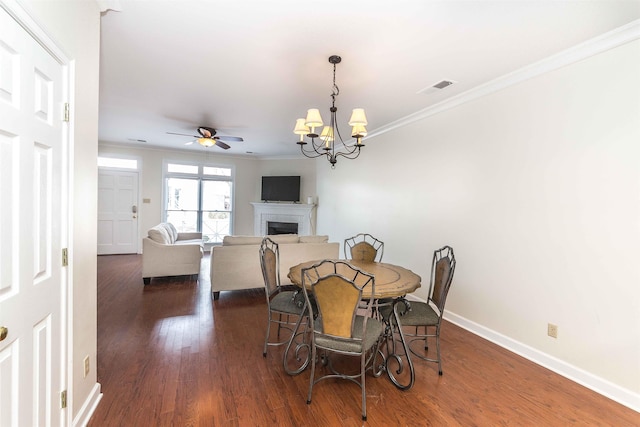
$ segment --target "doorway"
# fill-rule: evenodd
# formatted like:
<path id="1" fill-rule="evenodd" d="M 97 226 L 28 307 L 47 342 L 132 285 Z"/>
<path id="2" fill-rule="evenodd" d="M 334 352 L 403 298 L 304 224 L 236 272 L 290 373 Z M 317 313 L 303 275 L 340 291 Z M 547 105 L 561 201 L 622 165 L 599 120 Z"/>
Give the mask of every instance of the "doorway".
<path id="1" fill-rule="evenodd" d="M 127 254 L 138 253 L 139 242 L 138 235 L 138 171 L 123 171 L 100 168 L 98 175 L 98 235 L 97 240 L 98 246 L 97 251 L 98 255 Z"/>
<path id="2" fill-rule="evenodd" d="M 0 191 L 3 201 L 0 211 L 0 370 L 0 426 L 35 425 L 58 426 L 67 424 L 66 394 L 68 385 L 67 352 L 66 343 L 72 340 L 67 316 L 69 283 L 67 262 L 69 258 L 69 172 L 71 168 L 69 126 L 63 112 L 68 104 L 72 82 L 69 76 L 69 61 L 35 23 L 14 5 L 0 7 L 0 109 Z"/>

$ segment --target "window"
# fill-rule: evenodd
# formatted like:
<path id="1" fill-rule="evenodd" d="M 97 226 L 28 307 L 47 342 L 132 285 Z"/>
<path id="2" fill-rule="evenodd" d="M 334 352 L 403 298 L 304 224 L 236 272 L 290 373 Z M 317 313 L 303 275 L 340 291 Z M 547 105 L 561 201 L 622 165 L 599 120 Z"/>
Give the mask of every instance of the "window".
<path id="1" fill-rule="evenodd" d="M 166 163 L 165 174 L 165 221 L 172 223 L 179 232 L 191 232 L 198 231 L 202 232 L 204 243 L 221 243 L 224 236 L 232 234 L 232 212 L 233 186 L 232 169 L 227 167 L 195 165 L 191 164 Z"/>
<path id="2" fill-rule="evenodd" d="M 138 170 L 138 161 L 135 159 L 120 158 L 110 157 L 98 157 L 98 166 L 101 167 L 127 169 Z"/>

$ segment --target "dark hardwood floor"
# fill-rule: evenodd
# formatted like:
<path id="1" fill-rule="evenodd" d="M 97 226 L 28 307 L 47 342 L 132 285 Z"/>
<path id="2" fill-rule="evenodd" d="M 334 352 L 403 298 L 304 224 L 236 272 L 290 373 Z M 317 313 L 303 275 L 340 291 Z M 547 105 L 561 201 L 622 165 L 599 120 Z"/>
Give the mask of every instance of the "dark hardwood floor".
<path id="1" fill-rule="evenodd" d="M 267 358 L 263 358 L 262 349 L 266 319 L 266 304 L 263 290 L 222 292 L 218 301 L 211 301 L 208 274 L 209 259 L 204 258 L 199 282 L 187 277 L 156 279 L 144 287 L 141 276 L 141 256 L 136 255 L 98 256 L 98 347 L 97 374 L 104 395 L 90 422 L 90 427 L 117 426 L 423 426 L 640 426 L 640 414 L 449 323 L 442 329 L 443 376 L 438 376 L 436 364 L 416 360 L 416 385 L 408 391 L 397 390 L 384 375 L 379 378 L 367 377 L 368 422 L 360 418 L 360 389 L 352 382 L 328 380 L 315 386 L 312 404 L 306 405 L 309 371 L 293 377 L 283 372 L 281 347 L 270 347 Z"/>

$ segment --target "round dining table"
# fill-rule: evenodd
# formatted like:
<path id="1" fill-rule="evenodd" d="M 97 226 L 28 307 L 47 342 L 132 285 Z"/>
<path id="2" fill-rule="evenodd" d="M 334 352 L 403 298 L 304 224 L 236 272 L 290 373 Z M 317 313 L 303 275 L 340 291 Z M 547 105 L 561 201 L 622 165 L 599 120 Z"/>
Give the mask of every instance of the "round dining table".
<path id="1" fill-rule="evenodd" d="M 409 348 L 400 324 L 400 315 L 396 307 L 397 301 L 404 300 L 404 296 L 418 289 L 421 285 L 421 277 L 410 270 L 393 264 L 378 262 L 367 262 L 355 260 L 342 260 L 374 276 L 375 280 L 375 289 L 373 294 L 365 288 L 361 297 L 366 299 L 373 298 L 378 300 L 378 306 L 388 305 L 393 307 L 390 316 L 385 322 L 387 326 L 385 333 L 388 343 L 394 341 L 394 329 L 397 334 L 404 352 L 399 355 L 396 351 L 396 346 L 392 344 L 387 346 L 387 353 L 384 357 L 384 362 L 381 367 L 386 372 L 390 379 L 399 389 L 404 390 L 411 388 L 415 380 L 415 372 L 410 356 Z M 308 269 L 323 260 L 312 260 L 291 267 L 288 276 L 292 283 L 300 287 L 302 286 L 302 272 L 305 268 L 307 277 L 312 283 L 320 275 L 326 274 L 327 272 Z M 299 369 L 291 370 L 287 368 L 286 358 L 297 333 L 295 331 L 285 351 L 284 367 L 289 374 L 299 374 L 307 365 L 307 359 Z M 406 358 L 409 374 L 409 380 L 405 383 L 395 375 L 401 373 L 404 369 L 402 357 Z M 391 366 L 392 362 L 398 366 Z M 299 323 L 295 329 L 299 329 Z M 301 316 L 299 322 L 303 321 Z M 301 344 L 298 348 L 305 345 Z"/>
<path id="2" fill-rule="evenodd" d="M 421 277 L 410 270 L 396 265 L 379 262 L 366 262 L 355 260 L 343 260 L 350 264 L 375 277 L 375 295 L 367 294 L 367 289 L 364 289 L 363 298 L 374 298 L 378 299 L 387 298 L 397 298 L 413 292 L 421 286 Z M 322 260 L 314 260 L 305 262 L 291 267 L 288 276 L 291 281 L 298 286 L 302 286 L 302 269 L 309 268 Z M 308 270 L 309 278 L 314 279 L 314 271 Z"/>

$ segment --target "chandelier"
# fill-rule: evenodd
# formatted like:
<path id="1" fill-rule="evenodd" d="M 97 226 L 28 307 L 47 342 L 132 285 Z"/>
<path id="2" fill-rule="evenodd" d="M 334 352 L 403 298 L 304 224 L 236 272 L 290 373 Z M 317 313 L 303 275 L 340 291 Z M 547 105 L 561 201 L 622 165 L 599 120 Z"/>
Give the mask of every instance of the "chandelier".
<path id="1" fill-rule="evenodd" d="M 318 109 L 308 109 L 306 118 L 297 119 L 293 133 L 301 136 L 297 143 L 300 147 L 301 151 L 306 157 L 313 158 L 325 155 L 334 169 L 337 161 L 337 157 L 341 156 L 352 160 L 359 156 L 361 147 L 363 147 L 362 138 L 367 135 L 366 127 L 367 121 L 364 109 L 360 108 L 353 109 L 351 117 L 348 123 L 352 128 L 351 135 L 357 142 L 351 146 L 347 146 L 344 142 L 338 128 L 336 117 L 337 108 L 335 104 L 336 98 L 339 94 L 339 89 L 336 83 L 336 64 L 341 63 L 341 57 L 336 55 L 329 56 L 329 61 L 333 66 L 333 88 L 331 96 L 332 100 L 329 125 L 323 127 L 323 121 Z M 304 147 L 309 144 L 305 141 L 305 137 L 310 138 L 311 148 Z M 316 128 L 322 128 L 320 134 L 316 133 Z M 339 139 L 339 147 L 335 147 Z"/>

